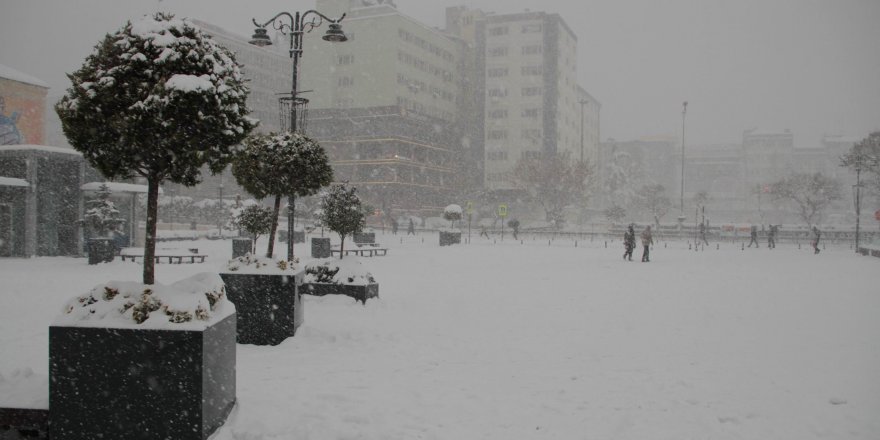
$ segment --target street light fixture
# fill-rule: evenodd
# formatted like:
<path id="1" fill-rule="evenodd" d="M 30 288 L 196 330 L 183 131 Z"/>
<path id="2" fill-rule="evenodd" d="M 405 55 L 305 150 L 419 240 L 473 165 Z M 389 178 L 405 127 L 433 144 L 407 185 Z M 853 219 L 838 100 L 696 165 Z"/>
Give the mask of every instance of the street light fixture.
<path id="1" fill-rule="evenodd" d="M 297 132 L 296 106 L 298 102 L 305 102 L 298 97 L 298 69 L 299 59 L 302 55 L 302 39 L 304 33 L 320 26 L 325 19 L 328 23 L 328 29 L 322 39 L 329 42 L 344 42 L 348 40 L 339 23 L 346 17 L 345 12 L 338 19 L 332 19 L 315 10 L 309 10 L 304 13 L 296 12 L 292 14 L 288 12 L 281 12 L 262 24 L 252 19 L 253 24 L 257 27 L 249 43 L 261 47 L 270 46 L 272 42 L 267 33 L 266 27 L 271 24 L 273 28 L 289 36 L 289 55 L 292 60 L 293 69 L 292 74 L 292 85 L 289 99 L 291 103 L 289 132 Z M 288 261 L 293 259 L 293 245 L 294 229 L 293 225 L 294 209 L 294 197 L 288 196 L 288 229 L 287 252 Z"/>

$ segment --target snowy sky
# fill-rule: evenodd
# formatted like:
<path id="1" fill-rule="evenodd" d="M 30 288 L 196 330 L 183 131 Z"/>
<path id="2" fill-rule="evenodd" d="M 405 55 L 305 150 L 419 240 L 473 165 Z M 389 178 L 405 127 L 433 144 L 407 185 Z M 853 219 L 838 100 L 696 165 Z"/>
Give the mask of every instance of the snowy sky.
<path id="1" fill-rule="evenodd" d="M 875 46 L 880 39 L 880 3 L 876 0 L 624 0 L 396 0 L 400 11 L 430 25 L 442 26 L 445 7 L 466 3 L 491 12 L 517 12 L 528 8 L 561 14 L 579 38 L 579 80 L 602 104 L 602 138 L 628 139 L 656 135 L 681 135 L 681 102 L 688 100 L 687 143 L 739 142 L 743 130 L 755 127 L 768 130 L 793 129 L 797 147 L 816 147 L 823 132 L 862 137 L 880 126 L 880 51 Z M 252 34 L 251 18 L 267 19 L 278 12 L 312 9 L 314 0 L 262 0 L 255 2 L 220 0 L 165 0 L 160 2 L 138 0 L 0 0 L 0 63 L 45 80 L 53 87 L 50 95 L 59 95 L 68 84 L 64 73 L 77 69 L 104 33 L 118 29 L 125 21 L 160 9 L 207 21 L 244 35 Z"/>

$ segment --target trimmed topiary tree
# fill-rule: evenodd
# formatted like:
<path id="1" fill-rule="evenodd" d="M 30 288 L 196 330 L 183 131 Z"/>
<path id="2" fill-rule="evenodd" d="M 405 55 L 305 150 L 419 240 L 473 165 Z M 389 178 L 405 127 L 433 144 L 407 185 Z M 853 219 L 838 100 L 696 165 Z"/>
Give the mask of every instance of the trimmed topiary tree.
<path id="1" fill-rule="evenodd" d="M 347 184 L 343 183 L 331 186 L 328 192 L 322 197 L 321 210 L 321 221 L 329 229 L 339 234 L 341 240 L 340 247 L 340 260 L 344 254 L 344 243 L 345 237 L 361 231 L 365 225 L 365 215 L 364 208 L 356 192 L 356 188 L 347 186 Z"/>
<path id="2" fill-rule="evenodd" d="M 249 137 L 246 141 L 243 149 L 236 157 L 233 163 L 232 172 L 239 184 L 250 193 L 260 199 L 275 195 L 273 219 L 269 234 L 269 242 L 266 257 L 272 258 L 282 196 L 290 196 L 289 213 L 289 221 L 292 225 L 295 196 L 307 196 L 312 195 L 332 181 L 332 170 L 324 149 L 314 140 L 300 133 L 287 132 L 279 134 L 259 134 Z M 289 238 L 287 260 L 293 260 L 293 240 Z"/>
<path id="3" fill-rule="evenodd" d="M 449 204 L 444 210 L 443 214 L 443 218 L 451 222 L 451 228 L 455 227 L 454 225 L 455 221 L 461 220 L 462 216 L 462 209 L 460 205 L 454 204 Z"/>
<path id="4" fill-rule="evenodd" d="M 233 221 L 234 227 L 242 229 L 249 233 L 252 237 L 252 253 L 256 254 L 256 243 L 259 236 L 270 232 L 273 221 L 273 212 L 269 209 L 259 205 L 250 205 L 242 210 Z"/>
<path id="5" fill-rule="evenodd" d="M 96 193 L 96 198 L 86 201 L 86 209 L 83 218 L 83 222 L 90 231 L 95 233 L 97 237 L 108 237 L 109 233 L 118 229 L 125 222 L 120 216 L 120 214 L 114 203 L 110 198 L 112 193 L 106 184 L 102 184 Z"/>
<path id="6" fill-rule="evenodd" d="M 154 265 L 158 193 L 161 182 L 168 181 L 188 186 L 199 184 L 201 167 L 206 166 L 214 173 L 222 172 L 231 158 L 233 146 L 239 144 L 258 123 L 249 117 L 246 101 L 249 91 L 232 53 L 219 45 L 186 19 L 177 19 L 168 14 L 159 13 L 135 22 L 129 22 L 115 33 L 106 35 L 80 69 L 68 76 L 73 84 L 55 107 L 69 142 L 93 166 L 109 179 L 126 179 L 140 176 L 148 180 L 147 210 L 143 284 L 154 284 Z"/>

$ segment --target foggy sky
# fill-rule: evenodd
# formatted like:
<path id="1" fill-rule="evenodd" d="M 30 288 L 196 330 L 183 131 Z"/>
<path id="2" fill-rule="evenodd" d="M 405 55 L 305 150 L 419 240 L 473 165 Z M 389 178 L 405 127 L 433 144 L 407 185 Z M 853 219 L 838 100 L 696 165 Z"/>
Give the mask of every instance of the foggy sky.
<path id="1" fill-rule="evenodd" d="M 740 143 L 743 129 L 793 130 L 797 147 L 817 147 L 823 133 L 863 137 L 880 127 L 880 25 L 880 0 L 515 0 L 395 0 L 400 11 L 432 26 L 443 26 L 445 7 L 462 4 L 500 13 L 539 10 L 560 14 L 578 37 L 578 75 L 581 85 L 602 103 L 601 137 L 622 140 L 659 135 L 681 136 L 681 102 L 688 100 L 686 143 Z M 115 31 L 128 19 L 161 10 L 210 22 L 245 36 L 252 34 L 251 17 L 264 20 L 281 11 L 304 11 L 314 7 L 314 0 L 261 0 L 253 2 L 221 0 L 166 0 L 159 2 L 128 0 L 0 0 L 0 63 L 42 79 L 51 85 L 50 96 L 59 96 L 69 84 L 64 74 L 77 69 L 105 33 Z"/>

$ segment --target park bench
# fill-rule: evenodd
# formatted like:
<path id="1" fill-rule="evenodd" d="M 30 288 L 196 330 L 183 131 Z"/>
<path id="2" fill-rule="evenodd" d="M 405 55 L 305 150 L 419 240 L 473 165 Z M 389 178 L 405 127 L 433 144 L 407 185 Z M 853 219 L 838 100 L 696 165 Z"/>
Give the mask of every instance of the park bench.
<path id="1" fill-rule="evenodd" d="M 207 255 L 198 253 L 198 249 L 188 249 L 188 253 L 182 250 L 176 249 L 157 249 L 154 258 L 155 263 L 161 263 L 164 259 L 170 264 L 181 264 L 185 262 L 192 264 L 198 262 L 203 264 Z M 124 261 L 130 259 L 133 263 L 139 258 L 143 258 L 143 248 L 125 248 L 120 253 L 120 258 Z"/>
<path id="2" fill-rule="evenodd" d="M 372 247 L 366 247 L 362 248 L 358 248 L 346 249 L 343 251 L 341 249 L 335 248 L 330 250 L 331 256 L 335 254 L 340 255 L 344 252 L 344 255 L 357 255 L 362 257 L 385 256 L 387 253 L 388 248 Z"/>

